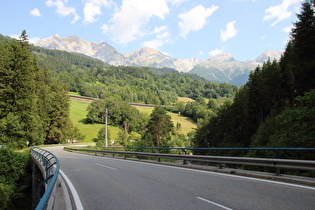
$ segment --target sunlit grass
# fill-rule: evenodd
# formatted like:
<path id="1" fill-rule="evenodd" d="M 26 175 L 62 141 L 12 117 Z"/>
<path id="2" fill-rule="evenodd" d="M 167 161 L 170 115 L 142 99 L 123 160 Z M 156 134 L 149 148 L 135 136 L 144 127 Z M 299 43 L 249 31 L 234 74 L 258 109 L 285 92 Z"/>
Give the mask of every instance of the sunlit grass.
<path id="1" fill-rule="evenodd" d="M 179 124 L 180 122 L 181 126 L 180 132 L 184 134 L 186 134 L 188 133 L 197 127 L 195 123 L 193 123 L 190 119 L 179 114 L 174 113 L 170 112 L 168 112 L 168 115 L 170 115 L 174 124 L 174 126 L 176 126 L 178 122 Z M 144 108 L 140 107 L 142 108 L 137 108 L 140 112 L 140 113 L 149 117 L 152 112 L 154 108 Z"/>
<path id="2" fill-rule="evenodd" d="M 70 118 L 74 126 L 77 126 L 80 130 L 80 131 L 85 137 L 84 142 L 93 142 L 93 139 L 97 137 L 99 130 L 104 127 L 104 124 L 89 124 L 85 123 L 85 119 L 87 114 L 87 108 L 89 104 L 89 103 L 71 100 Z M 193 130 L 197 126 L 191 120 L 186 117 L 180 115 L 175 113 L 168 112 L 169 116 L 170 115 L 175 126 L 179 123 L 181 124 L 181 128 L 180 132 L 184 134 L 186 134 Z M 121 130 L 117 127 L 116 127 L 109 125 L 108 128 L 110 134 L 110 138 L 113 140 L 117 139 L 119 130 Z M 152 112 L 154 108 L 150 108 L 140 107 L 142 108 L 137 108 L 142 115 L 148 117 L 149 117 Z"/>
<path id="3" fill-rule="evenodd" d="M 186 103 L 188 102 L 192 102 L 196 100 L 186 97 L 178 97 L 178 101 L 182 101 Z"/>
<path id="4" fill-rule="evenodd" d="M 100 129 L 104 127 L 104 124 L 87 124 L 86 125 L 85 120 L 87 113 L 87 108 L 89 104 L 89 103 L 75 101 L 71 100 L 70 118 L 74 126 L 77 126 L 80 130 L 80 131 L 85 137 L 84 142 L 92 142 L 94 138 L 96 138 Z M 109 124 L 108 129 L 111 139 L 116 139 L 118 135 L 119 129 L 118 127 L 110 126 Z"/>

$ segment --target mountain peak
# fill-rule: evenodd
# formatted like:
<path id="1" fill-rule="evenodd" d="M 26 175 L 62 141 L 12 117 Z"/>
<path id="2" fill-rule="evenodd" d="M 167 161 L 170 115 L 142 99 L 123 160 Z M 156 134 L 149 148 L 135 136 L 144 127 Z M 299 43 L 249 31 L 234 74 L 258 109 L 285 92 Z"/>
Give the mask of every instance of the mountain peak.
<path id="1" fill-rule="evenodd" d="M 250 61 L 250 62 L 258 64 L 262 64 L 270 59 L 270 61 L 271 61 L 275 60 L 273 59 L 280 60 L 281 56 L 282 55 L 284 51 L 267 50 L 264 52 L 255 59 Z"/>
<path id="2" fill-rule="evenodd" d="M 235 61 L 235 60 L 232 53 L 221 53 L 219 54 L 214 56 L 208 59 L 209 61 L 216 62 L 221 62 L 223 63 Z"/>

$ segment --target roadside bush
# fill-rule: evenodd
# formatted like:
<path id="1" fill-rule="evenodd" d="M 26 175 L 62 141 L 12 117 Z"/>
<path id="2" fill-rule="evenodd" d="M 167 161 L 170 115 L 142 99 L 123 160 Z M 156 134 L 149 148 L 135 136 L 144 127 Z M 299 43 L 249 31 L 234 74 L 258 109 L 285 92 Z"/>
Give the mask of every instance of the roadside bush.
<path id="1" fill-rule="evenodd" d="M 28 152 L 15 152 L 9 149 L 5 148 L 1 148 L 0 151 L 0 209 L 7 209 L 10 204 L 11 200 L 15 197 L 16 192 L 19 192 L 20 178 L 25 175 L 28 170 L 29 166 L 29 160 L 30 160 Z"/>

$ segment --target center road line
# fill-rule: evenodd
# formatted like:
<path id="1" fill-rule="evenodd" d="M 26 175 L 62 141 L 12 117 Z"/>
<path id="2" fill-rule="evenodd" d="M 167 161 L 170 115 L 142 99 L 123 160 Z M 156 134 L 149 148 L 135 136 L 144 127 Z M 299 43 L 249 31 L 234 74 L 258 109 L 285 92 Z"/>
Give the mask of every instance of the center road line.
<path id="1" fill-rule="evenodd" d="M 234 210 L 218 203 L 208 200 L 204 198 L 200 197 L 197 196 L 196 198 L 206 202 L 214 205 L 222 208 L 228 210 Z"/>
<path id="2" fill-rule="evenodd" d="M 101 164 L 97 163 L 95 163 L 96 165 L 110 169 L 114 170 L 118 170 L 119 169 L 115 168 Z"/>

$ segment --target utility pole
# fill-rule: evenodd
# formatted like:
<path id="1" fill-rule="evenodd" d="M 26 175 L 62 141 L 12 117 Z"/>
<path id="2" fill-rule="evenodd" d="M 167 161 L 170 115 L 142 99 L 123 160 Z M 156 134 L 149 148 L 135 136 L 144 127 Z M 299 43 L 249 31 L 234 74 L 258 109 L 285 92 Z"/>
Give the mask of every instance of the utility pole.
<path id="1" fill-rule="evenodd" d="M 108 129 L 108 125 L 107 127 L 108 121 L 107 123 L 108 115 L 108 109 L 106 106 L 105 115 L 105 147 L 108 147 L 108 134 L 107 136 Z"/>

